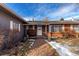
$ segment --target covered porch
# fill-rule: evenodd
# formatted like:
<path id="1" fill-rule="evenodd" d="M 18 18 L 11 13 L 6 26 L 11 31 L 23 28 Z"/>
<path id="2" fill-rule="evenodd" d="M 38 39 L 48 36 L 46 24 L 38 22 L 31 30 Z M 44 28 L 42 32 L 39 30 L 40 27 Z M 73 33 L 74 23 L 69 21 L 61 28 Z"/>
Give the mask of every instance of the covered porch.
<path id="1" fill-rule="evenodd" d="M 47 37 L 47 33 L 49 32 L 49 25 L 26 25 L 27 34 L 29 37 L 33 36 L 31 37 L 35 36 L 39 37 L 37 36 L 42 36 Z"/>
<path id="2" fill-rule="evenodd" d="M 25 25 L 25 29 L 27 32 L 27 36 L 31 37 L 36 36 L 36 37 L 39 36 L 37 37 L 43 36 L 49 38 L 53 37 L 57 38 L 61 38 L 65 36 L 78 37 L 79 37 L 79 23 L 78 23 L 71 21 L 73 22 L 63 21 L 53 21 L 49 22 L 37 21 L 29 21 L 28 24 L 23 24 Z"/>

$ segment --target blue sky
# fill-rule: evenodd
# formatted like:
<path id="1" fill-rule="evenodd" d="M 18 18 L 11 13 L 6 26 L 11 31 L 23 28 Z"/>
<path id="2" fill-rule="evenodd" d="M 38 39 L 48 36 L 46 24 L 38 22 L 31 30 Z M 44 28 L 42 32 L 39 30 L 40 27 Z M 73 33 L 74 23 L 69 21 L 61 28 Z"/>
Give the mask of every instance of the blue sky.
<path id="1" fill-rule="evenodd" d="M 14 12 L 26 20 L 32 20 L 30 19 L 35 18 L 37 20 L 42 20 L 46 17 L 48 17 L 49 20 L 60 20 L 58 19 L 63 18 L 67 20 L 69 19 L 76 18 L 78 19 L 79 17 L 79 4 L 76 4 L 72 3 L 74 4 L 70 3 L 7 3 L 7 5 L 6 3 L 7 7 L 14 11 Z"/>

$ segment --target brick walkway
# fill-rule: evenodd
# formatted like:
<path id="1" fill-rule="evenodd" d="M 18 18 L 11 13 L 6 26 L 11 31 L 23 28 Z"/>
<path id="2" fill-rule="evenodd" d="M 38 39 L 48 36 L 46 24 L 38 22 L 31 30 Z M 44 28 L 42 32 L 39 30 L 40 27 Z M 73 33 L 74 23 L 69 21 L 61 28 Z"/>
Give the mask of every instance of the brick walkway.
<path id="1" fill-rule="evenodd" d="M 36 39 L 33 45 L 27 53 L 27 56 L 53 56 L 58 55 L 56 52 L 56 50 L 52 48 L 52 47 L 48 45 L 49 44 L 45 42 L 45 39 L 41 39 L 40 38 Z"/>

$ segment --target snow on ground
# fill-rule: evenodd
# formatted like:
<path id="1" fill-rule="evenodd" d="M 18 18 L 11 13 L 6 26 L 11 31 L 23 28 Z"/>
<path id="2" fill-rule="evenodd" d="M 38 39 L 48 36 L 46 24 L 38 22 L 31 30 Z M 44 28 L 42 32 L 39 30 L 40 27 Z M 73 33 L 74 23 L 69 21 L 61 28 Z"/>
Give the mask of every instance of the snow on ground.
<path id="1" fill-rule="evenodd" d="M 70 50 L 71 48 L 72 50 L 71 46 L 68 45 L 64 43 L 64 44 L 59 43 L 55 41 L 50 41 L 52 42 L 45 41 L 49 43 L 48 44 L 52 46 L 52 48 L 55 48 L 56 50 L 59 54 L 59 55 L 64 56 L 77 56 L 79 55 L 75 53 Z M 78 49 L 77 48 L 77 50 L 78 50 Z"/>

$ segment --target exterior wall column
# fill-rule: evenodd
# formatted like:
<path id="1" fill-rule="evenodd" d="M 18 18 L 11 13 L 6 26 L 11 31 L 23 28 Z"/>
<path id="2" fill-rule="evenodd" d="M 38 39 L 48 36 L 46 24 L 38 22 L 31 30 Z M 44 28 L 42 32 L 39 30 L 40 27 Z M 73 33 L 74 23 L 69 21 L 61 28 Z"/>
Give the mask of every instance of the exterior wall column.
<path id="1" fill-rule="evenodd" d="M 73 30 L 73 25 L 71 25 L 70 28 L 70 30 Z"/>

